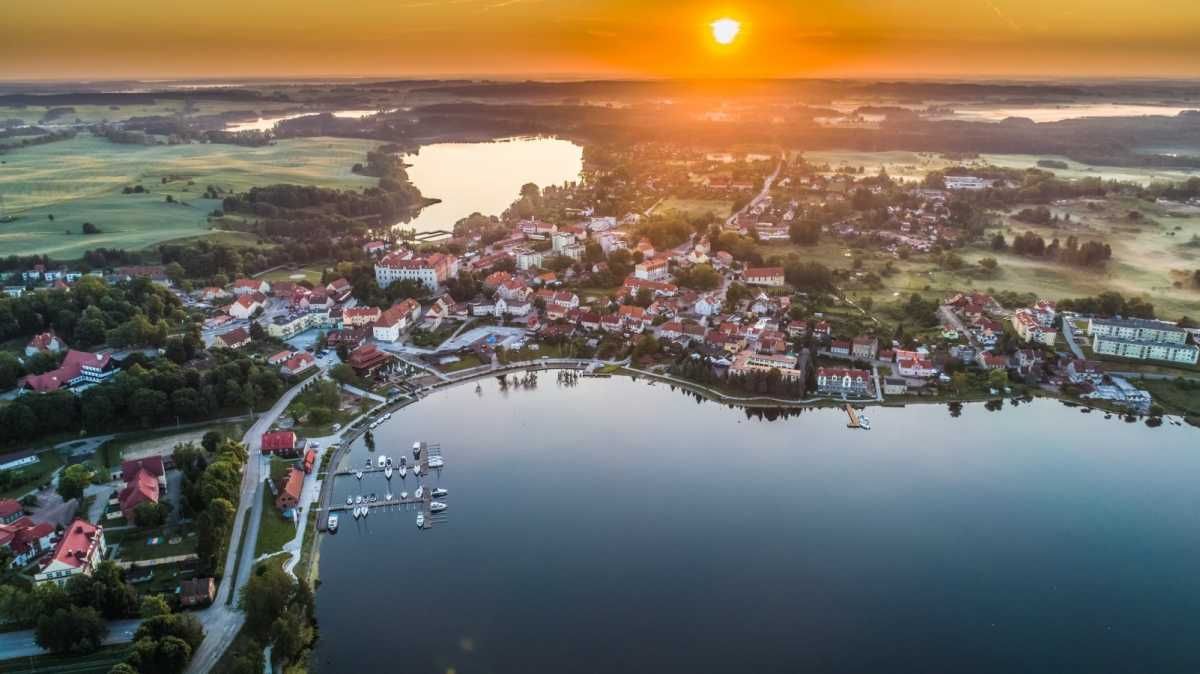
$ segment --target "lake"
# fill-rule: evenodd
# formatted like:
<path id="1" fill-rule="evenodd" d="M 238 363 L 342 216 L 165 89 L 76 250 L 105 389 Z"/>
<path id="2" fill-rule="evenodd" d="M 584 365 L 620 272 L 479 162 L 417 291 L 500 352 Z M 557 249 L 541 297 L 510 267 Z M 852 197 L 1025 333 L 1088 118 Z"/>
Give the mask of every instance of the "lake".
<path id="1" fill-rule="evenodd" d="M 423 208 L 413 219 L 398 225 L 421 232 L 436 230 L 451 230 L 457 221 L 476 212 L 486 215 L 500 215 L 519 195 L 520 187 L 526 183 L 534 183 L 540 187 L 578 180 L 582 169 L 582 147 L 566 140 L 543 137 L 523 137 L 477 143 L 440 143 L 423 146 L 417 153 L 404 156 L 410 180 L 426 197 L 437 198 L 442 202 Z"/>
<path id="2" fill-rule="evenodd" d="M 445 390 L 399 412 L 376 432 L 376 452 L 398 458 L 417 440 L 440 443 L 447 467 L 424 484 L 449 488 L 445 520 L 419 532 L 414 511 L 378 512 L 357 523 L 346 515 L 338 534 L 322 538 L 317 609 L 321 632 L 316 660 L 319 671 L 474 672 L 936 672 L 1199 671 L 1200 647 L 1194 632 L 1200 611 L 1200 489 L 1200 433 L 1188 426 L 1151 428 L 1043 399 L 990 412 L 981 404 L 966 404 L 957 417 L 943 404 L 871 409 L 874 431 L 851 430 L 839 409 L 812 410 L 771 422 L 658 385 L 623 378 L 587 379 L 569 388 L 542 372 L 538 388 L 501 390 L 494 378 Z M 336 497 L 388 490 L 382 475 L 338 480 Z M 345 462 L 360 466 L 369 454 L 360 441 Z M 415 490 L 412 477 L 391 489 Z"/>
<path id="3" fill-rule="evenodd" d="M 224 130 L 233 132 L 250 131 L 271 131 L 278 122 L 320 114 L 320 112 L 302 112 L 289 114 L 261 116 L 254 120 L 227 123 Z M 332 111 L 333 117 L 361 119 L 373 115 L 378 114 L 381 110 L 356 109 L 358 110 L 342 110 Z"/>

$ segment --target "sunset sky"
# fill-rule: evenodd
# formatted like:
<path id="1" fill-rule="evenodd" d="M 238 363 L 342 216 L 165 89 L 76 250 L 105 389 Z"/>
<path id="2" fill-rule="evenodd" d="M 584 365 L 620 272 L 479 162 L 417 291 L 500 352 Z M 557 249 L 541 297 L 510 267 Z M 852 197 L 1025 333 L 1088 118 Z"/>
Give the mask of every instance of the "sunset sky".
<path id="1" fill-rule="evenodd" d="M 0 79 L 57 78 L 444 75 L 651 77 L 676 76 L 1145 76 L 1200 76 L 1200 1 L 1164 0 L 1140 3 L 1117 0 L 675 0 L 205 0 L 151 3 L 143 0 L 55 0 L 52 12 L 42 3 L 9 0 L 4 11 L 7 29 L 0 45 Z M 707 26 L 723 16 L 739 20 L 743 27 L 732 46 L 715 45 Z"/>

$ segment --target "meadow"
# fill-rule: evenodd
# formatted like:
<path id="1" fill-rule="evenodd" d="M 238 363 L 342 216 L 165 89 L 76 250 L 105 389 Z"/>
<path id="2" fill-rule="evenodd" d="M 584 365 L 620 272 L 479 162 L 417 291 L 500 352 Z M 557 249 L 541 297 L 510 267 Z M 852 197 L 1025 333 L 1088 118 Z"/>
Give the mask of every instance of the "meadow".
<path id="1" fill-rule="evenodd" d="M 672 197 L 663 200 L 655 210 L 664 213 L 671 211 L 679 211 L 690 217 L 698 217 L 703 216 L 710 212 L 719 217 L 724 218 L 732 213 L 733 201 L 722 200 L 689 199 Z"/>
<path id="2" fill-rule="evenodd" d="M 102 247 L 140 249 L 167 240 L 201 235 L 209 230 L 208 215 L 220 206 L 220 200 L 201 198 L 209 184 L 226 193 L 244 191 L 254 186 L 289 183 L 357 190 L 374 185 L 375 179 L 356 175 L 349 170 L 376 144 L 370 141 L 326 138 L 287 139 L 265 147 L 206 144 L 147 146 L 115 144 L 85 133 L 71 140 L 27 148 L 0 155 L 0 191 L 7 213 L 17 220 L 0 224 L 0 248 L 7 254 L 48 254 L 64 260 L 80 256 L 87 249 Z M 98 234 L 82 235 L 81 225 L 90 221 L 102 231 Z M 146 193 L 122 194 L 123 188 L 141 185 Z"/>
<path id="3" fill-rule="evenodd" d="M 806 151 L 801 154 L 809 163 L 829 166 L 832 171 L 842 167 L 863 167 L 866 175 L 876 175 L 883 169 L 893 178 L 910 182 L 921 181 L 927 173 L 956 165 L 977 166 L 993 166 L 1016 169 L 1039 168 L 1036 163 L 1044 158 L 1066 162 L 1068 169 L 1045 169 L 1064 179 L 1097 178 L 1137 183 L 1145 185 L 1155 181 L 1179 181 L 1200 175 L 1200 170 L 1104 166 L 1088 165 L 1055 155 L 997 154 L 982 154 L 976 159 L 961 162 L 944 158 L 941 154 L 900 151 L 873 152 L 872 151 Z"/>

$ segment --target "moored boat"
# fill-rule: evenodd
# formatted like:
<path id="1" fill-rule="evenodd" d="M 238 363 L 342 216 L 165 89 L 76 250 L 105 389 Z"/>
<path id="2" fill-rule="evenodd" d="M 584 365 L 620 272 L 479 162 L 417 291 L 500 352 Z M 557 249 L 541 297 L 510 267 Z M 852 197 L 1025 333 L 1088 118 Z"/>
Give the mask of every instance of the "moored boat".
<path id="1" fill-rule="evenodd" d="M 434 501 L 430 503 L 430 511 L 434 513 L 444 511 L 448 506 L 444 503 L 438 501 Z"/>
<path id="2" fill-rule="evenodd" d="M 425 523 L 425 518 L 424 513 L 418 513 L 416 520 L 416 524 L 418 528 L 423 528 Z"/>
<path id="3" fill-rule="evenodd" d="M 431 492 L 432 498 L 439 498 L 444 497 L 448 495 L 448 490 L 444 488 L 434 488 Z"/>
<path id="4" fill-rule="evenodd" d="M 390 480 L 393 474 L 393 470 L 391 466 L 387 466 L 384 470 L 384 474 L 386 479 Z"/>
<path id="5" fill-rule="evenodd" d="M 338 526 L 338 516 L 335 514 L 330 514 L 327 521 L 327 529 L 330 531 L 336 531 Z"/>

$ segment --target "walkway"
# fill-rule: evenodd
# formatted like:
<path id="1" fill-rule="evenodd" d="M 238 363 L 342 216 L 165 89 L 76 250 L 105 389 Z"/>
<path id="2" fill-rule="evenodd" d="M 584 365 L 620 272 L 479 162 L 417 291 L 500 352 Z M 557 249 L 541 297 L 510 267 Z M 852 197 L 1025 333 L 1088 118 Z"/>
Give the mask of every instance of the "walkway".
<path id="1" fill-rule="evenodd" d="M 780 159 L 773 173 L 765 179 L 763 187 L 759 193 L 740 209 L 725 220 L 727 225 L 732 225 L 737 219 L 741 215 L 755 207 L 760 203 L 768 196 L 773 183 L 780 173 L 785 160 L 786 154 L 782 154 Z"/>

